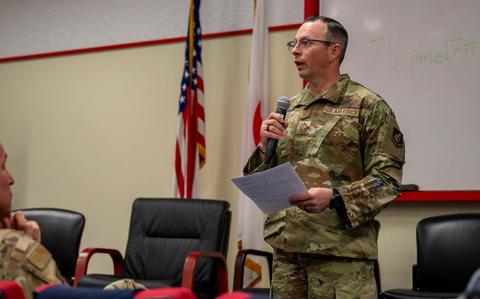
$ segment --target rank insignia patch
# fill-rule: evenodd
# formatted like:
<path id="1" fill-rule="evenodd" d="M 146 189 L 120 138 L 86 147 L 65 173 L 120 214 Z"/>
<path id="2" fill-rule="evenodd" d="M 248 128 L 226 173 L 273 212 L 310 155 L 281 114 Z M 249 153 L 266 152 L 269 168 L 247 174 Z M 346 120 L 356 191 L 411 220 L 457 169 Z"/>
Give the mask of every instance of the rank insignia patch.
<path id="1" fill-rule="evenodd" d="M 397 128 L 394 128 L 392 136 L 392 140 L 394 144 L 398 147 L 399 147 L 403 146 L 404 142 L 403 135 Z"/>

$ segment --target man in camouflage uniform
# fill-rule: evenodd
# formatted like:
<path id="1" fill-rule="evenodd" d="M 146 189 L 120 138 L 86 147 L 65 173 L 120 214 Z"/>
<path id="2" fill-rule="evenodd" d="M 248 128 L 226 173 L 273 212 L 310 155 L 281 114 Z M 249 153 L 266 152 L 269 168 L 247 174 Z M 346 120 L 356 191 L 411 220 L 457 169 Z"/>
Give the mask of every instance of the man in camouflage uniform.
<path id="1" fill-rule="evenodd" d="M 27 221 L 22 212 L 17 212 L 12 215 L 11 210 L 12 193 L 10 187 L 14 184 L 14 180 L 6 167 L 6 162 L 7 156 L 1 143 L 0 146 L 0 243 L 0 280 L 15 280 L 21 285 L 27 298 L 32 298 L 32 291 L 36 288 L 49 283 L 67 283 L 61 275 L 51 255 L 40 243 L 40 238 L 41 234 L 37 223 L 33 221 Z"/>
<path id="2" fill-rule="evenodd" d="M 288 43 L 300 77 L 308 81 L 308 86 L 293 98 L 285 120 L 273 112 L 261 125 L 261 141 L 244 168 L 244 174 L 254 173 L 287 162 L 291 163 L 307 187 L 306 192 L 292 196 L 289 200 L 293 207 L 269 214 L 265 221 L 264 234 L 265 240 L 274 248 L 274 266 L 272 282 L 273 298 L 377 298 L 377 293 L 373 269 L 377 254 L 377 238 L 380 224 L 373 218 L 398 196 L 404 161 L 404 141 L 393 112 L 381 97 L 359 84 L 351 80 L 347 74 L 341 75 L 339 68 L 344 56 L 348 41 L 348 34 L 340 23 L 328 17 L 314 17 L 306 20 L 298 30 L 294 41 Z M 263 162 L 268 138 L 279 140 L 274 159 L 270 166 Z"/>

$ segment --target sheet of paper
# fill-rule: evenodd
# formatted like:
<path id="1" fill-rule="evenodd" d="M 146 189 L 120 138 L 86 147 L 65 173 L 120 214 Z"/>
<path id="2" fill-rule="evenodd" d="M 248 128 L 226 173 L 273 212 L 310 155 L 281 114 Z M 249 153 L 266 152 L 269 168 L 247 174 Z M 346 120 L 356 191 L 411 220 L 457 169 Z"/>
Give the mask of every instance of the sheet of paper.
<path id="1" fill-rule="evenodd" d="M 232 182 L 247 196 L 265 213 L 270 213 L 285 208 L 291 207 L 287 199 L 292 195 L 306 191 L 306 188 L 298 175 L 289 161 L 283 164 L 258 173 L 253 174 L 232 179 Z"/>

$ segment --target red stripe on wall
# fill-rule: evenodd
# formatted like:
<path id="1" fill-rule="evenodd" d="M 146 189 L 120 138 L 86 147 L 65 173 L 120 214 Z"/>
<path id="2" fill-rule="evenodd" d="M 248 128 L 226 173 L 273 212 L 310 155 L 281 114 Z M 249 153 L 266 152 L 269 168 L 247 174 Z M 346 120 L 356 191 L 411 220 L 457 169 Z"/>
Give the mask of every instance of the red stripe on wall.
<path id="1" fill-rule="evenodd" d="M 43 58 L 47 58 L 61 56 L 81 54 L 98 52 L 139 47 L 184 42 L 187 38 L 185 37 L 179 37 L 164 39 L 138 42 L 104 46 L 87 48 L 69 50 L 53 52 L 35 54 L 19 56 L 0 58 L 0 63 L 19 61 Z M 215 33 L 202 35 L 202 39 L 209 39 L 242 35 L 247 35 L 252 33 L 252 29 L 241 30 Z M 288 25 L 275 26 L 269 28 L 269 32 L 284 31 L 286 30 L 297 29 L 301 24 L 290 24 Z"/>
<path id="2" fill-rule="evenodd" d="M 480 201 L 480 190 L 457 190 L 455 191 L 425 191 L 403 192 L 395 201 L 405 202 L 408 201 Z"/>

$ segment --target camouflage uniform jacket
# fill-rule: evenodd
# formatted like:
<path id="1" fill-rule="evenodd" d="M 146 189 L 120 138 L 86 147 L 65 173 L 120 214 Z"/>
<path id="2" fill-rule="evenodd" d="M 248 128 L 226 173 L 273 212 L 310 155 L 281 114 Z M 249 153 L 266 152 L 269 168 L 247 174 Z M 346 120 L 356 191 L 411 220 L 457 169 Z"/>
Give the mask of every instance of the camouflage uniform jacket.
<path id="1" fill-rule="evenodd" d="M 404 142 L 393 112 L 382 98 L 363 86 L 351 80 L 347 74 L 343 74 L 339 80 L 320 97 L 313 97 L 307 87 L 291 99 L 291 104 L 286 116 L 288 124 L 284 137 L 279 140 L 275 158 L 271 166 L 261 163 L 258 148 L 251 156 L 244 169 L 244 174 L 253 173 L 290 161 L 307 188 L 318 187 L 336 188 L 342 196 L 347 214 L 339 217 L 335 209 L 326 209 L 319 213 L 307 213 L 295 207 L 288 208 L 269 214 L 266 219 L 264 227 L 264 238 L 272 246 L 288 252 L 309 253 L 345 257 L 377 259 L 377 240 L 379 223 L 373 218 L 388 204 L 398 196 L 404 161 Z"/>
<path id="2" fill-rule="evenodd" d="M 58 283 L 65 284 L 66 282 L 59 272 L 55 262 L 48 251 L 39 243 L 35 241 L 27 234 L 15 230 L 7 229 L 0 229 L 0 280 L 10 280 L 18 282 L 22 287 L 27 298 L 32 298 L 32 293 L 35 288 L 51 283 Z"/>

